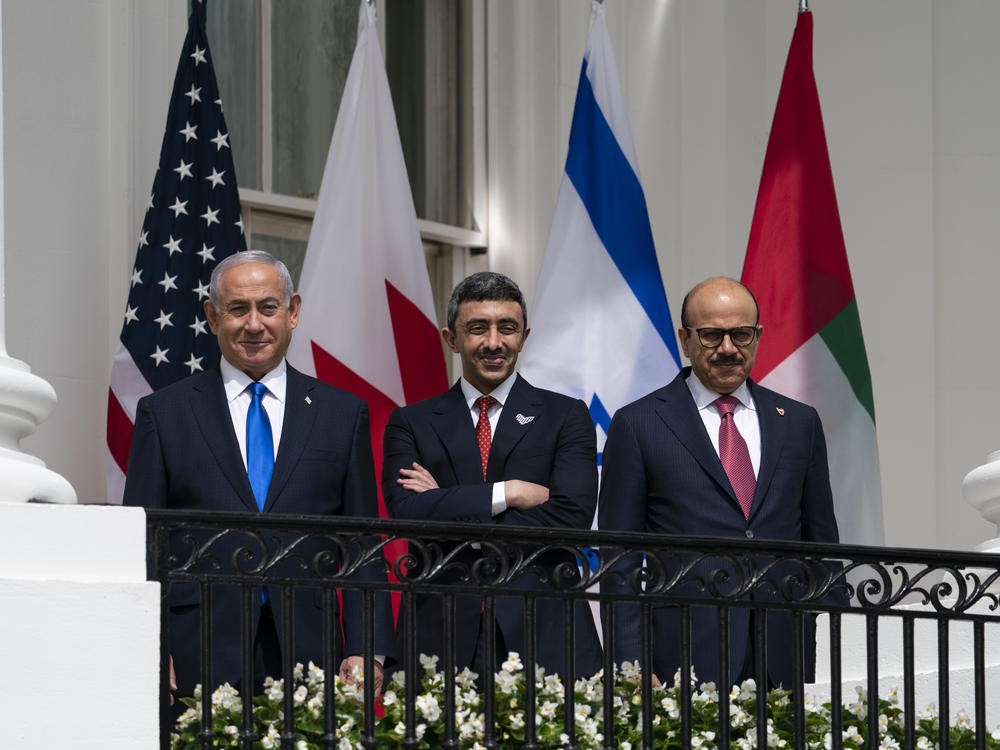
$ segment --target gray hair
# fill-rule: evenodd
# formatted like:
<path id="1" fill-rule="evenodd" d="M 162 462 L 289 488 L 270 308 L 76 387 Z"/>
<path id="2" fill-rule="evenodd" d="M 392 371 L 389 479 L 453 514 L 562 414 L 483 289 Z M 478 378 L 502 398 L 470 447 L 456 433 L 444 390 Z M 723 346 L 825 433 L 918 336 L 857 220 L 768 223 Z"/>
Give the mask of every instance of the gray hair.
<path id="1" fill-rule="evenodd" d="M 285 306 L 289 305 L 294 291 L 293 283 L 289 272 L 285 264 L 266 251 L 256 250 L 247 250 L 230 255 L 223 259 L 214 269 L 210 278 L 209 291 L 209 297 L 213 306 L 218 310 L 221 303 L 219 287 L 223 274 L 232 268 L 248 263 L 262 263 L 276 268 L 282 281 L 285 300 Z"/>
<path id="2" fill-rule="evenodd" d="M 521 308 L 524 326 L 527 327 L 527 313 L 525 300 L 523 294 L 515 282 L 509 278 L 501 274 L 493 272 L 478 272 L 467 277 L 458 284 L 453 291 L 449 300 L 447 310 L 447 327 L 454 332 L 459 307 L 461 303 L 468 301 L 509 301 L 518 303 Z"/>

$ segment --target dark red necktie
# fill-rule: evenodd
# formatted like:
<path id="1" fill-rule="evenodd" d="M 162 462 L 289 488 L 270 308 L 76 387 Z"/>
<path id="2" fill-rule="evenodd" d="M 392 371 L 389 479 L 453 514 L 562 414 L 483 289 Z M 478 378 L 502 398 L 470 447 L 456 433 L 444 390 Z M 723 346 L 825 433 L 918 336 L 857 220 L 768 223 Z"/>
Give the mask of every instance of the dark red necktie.
<path id="1" fill-rule="evenodd" d="M 724 396 L 715 400 L 715 405 L 721 417 L 719 433 L 719 447 L 720 459 L 745 516 L 748 520 L 752 505 L 756 482 L 747 444 L 735 425 L 733 412 L 739 402 L 737 398 L 730 396 Z"/>
<path id="2" fill-rule="evenodd" d="M 480 413 L 476 428 L 476 432 L 481 458 L 482 467 L 484 482 L 486 477 L 491 441 L 491 428 L 488 413 L 489 408 L 494 404 L 499 402 L 491 396 L 482 396 L 476 399 L 475 403 L 479 408 Z"/>

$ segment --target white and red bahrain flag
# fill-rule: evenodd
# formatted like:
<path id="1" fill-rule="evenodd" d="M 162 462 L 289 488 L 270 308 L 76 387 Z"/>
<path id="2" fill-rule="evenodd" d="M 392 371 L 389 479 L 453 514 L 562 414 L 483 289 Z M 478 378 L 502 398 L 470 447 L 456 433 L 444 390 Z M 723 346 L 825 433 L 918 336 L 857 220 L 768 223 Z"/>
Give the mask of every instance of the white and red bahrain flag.
<path id="1" fill-rule="evenodd" d="M 376 30 L 374 6 L 361 1 L 357 44 L 344 90 L 321 185 L 318 202 L 299 285 L 304 307 L 287 357 L 294 367 L 363 398 L 369 406 L 376 471 L 380 471 L 383 430 L 392 408 L 442 392 L 448 387 L 444 356 L 434 313 L 431 289 L 387 79 Z M 385 514 L 380 492 L 380 514 Z"/>

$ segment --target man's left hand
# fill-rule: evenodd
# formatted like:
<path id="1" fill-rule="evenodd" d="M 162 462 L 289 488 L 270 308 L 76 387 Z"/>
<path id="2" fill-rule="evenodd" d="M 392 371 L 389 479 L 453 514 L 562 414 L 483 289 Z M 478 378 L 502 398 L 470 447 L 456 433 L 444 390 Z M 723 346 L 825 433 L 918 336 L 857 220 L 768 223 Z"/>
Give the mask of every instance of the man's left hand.
<path id="1" fill-rule="evenodd" d="M 416 462 L 413 462 L 412 469 L 400 468 L 400 478 L 396 480 L 400 486 L 409 491 L 419 493 L 432 489 L 437 489 L 439 485 L 429 471 Z"/>
<path id="2" fill-rule="evenodd" d="M 339 675 L 341 680 L 345 683 L 354 683 L 356 678 L 355 668 L 358 674 L 363 674 L 364 666 L 364 657 L 360 655 L 353 655 L 344 658 L 340 666 Z M 383 681 L 383 667 L 376 661 L 373 662 L 374 670 L 373 676 L 374 694 L 376 695 L 380 694 Z"/>

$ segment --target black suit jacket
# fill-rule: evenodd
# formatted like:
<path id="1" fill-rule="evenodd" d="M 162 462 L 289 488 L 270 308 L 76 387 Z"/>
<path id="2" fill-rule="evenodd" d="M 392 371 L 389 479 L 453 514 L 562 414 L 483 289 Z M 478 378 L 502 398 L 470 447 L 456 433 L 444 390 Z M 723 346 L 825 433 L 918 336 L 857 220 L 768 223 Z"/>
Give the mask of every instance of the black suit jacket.
<path id="1" fill-rule="evenodd" d="M 534 387 L 519 375 L 504 405 L 492 440 L 485 483 L 474 425 L 459 383 L 443 394 L 393 411 L 386 427 L 383 448 L 382 488 L 388 512 L 396 518 L 462 521 L 548 527 L 591 528 L 597 497 L 596 441 L 594 426 L 584 402 Z M 563 664 L 562 609 L 558 601 L 538 599 L 536 613 L 538 625 L 536 644 L 537 662 L 551 672 L 566 674 Z M 492 483 L 518 479 L 545 485 L 550 493 L 548 501 L 530 510 L 511 509 L 492 517 Z M 600 669 L 600 644 L 588 605 L 579 601 L 576 608 L 576 674 L 590 676 Z M 470 665 L 479 627 L 480 600 L 462 596 L 456 603 L 457 668 Z M 440 654 L 443 622 L 439 597 L 421 597 L 417 603 L 417 648 L 422 652 Z M 524 654 L 523 600 L 510 597 L 497 600 L 497 617 L 507 648 Z M 440 488 L 419 493 L 406 491 L 397 484 L 400 468 L 410 468 L 415 460 L 432 473 Z M 535 582 L 542 591 L 548 586 Z"/>
<path id="2" fill-rule="evenodd" d="M 825 437 L 815 409 L 748 381 L 756 407 L 761 439 L 761 459 L 750 517 L 745 518 L 685 381 L 691 369 L 686 367 L 670 384 L 619 410 L 614 416 L 604 448 L 599 523 L 601 529 L 674 534 L 837 543 L 839 539 L 830 486 Z M 792 687 L 793 630 L 791 614 L 770 612 L 767 619 L 767 654 L 771 683 Z M 692 610 L 692 652 L 698 678 L 718 680 L 718 644 L 716 609 L 698 606 Z M 674 608 L 654 609 L 653 669 L 661 680 L 670 681 L 680 664 L 678 620 Z M 615 661 L 635 660 L 639 653 L 638 619 L 633 608 L 618 605 L 615 620 Z M 746 660 L 750 628 L 747 608 L 731 609 L 730 643 L 731 647 L 730 682 L 738 676 Z M 815 647 L 811 618 L 807 618 L 805 680 L 813 679 Z M 707 561 L 702 571 L 716 566 Z"/>
<path id="3" fill-rule="evenodd" d="M 138 401 L 123 503 L 150 508 L 258 512 L 236 437 L 220 373 L 216 369 L 191 376 Z M 367 407 L 361 399 L 288 368 L 284 422 L 264 512 L 323 515 L 377 516 L 377 500 Z M 195 585 L 174 585 L 171 591 L 171 646 L 181 695 L 191 695 L 190 687 L 200 681 L 199 634 L 199 592 Z M 239 590 L 229 586 L 213 587 L 213 686 L 240 678 Z M 294 660 L 322 662 L 321 595 L 319 589 L 302 588 L 294 595 Z M 364 651 L 361 592 L 343 590 L 343 634 L 335 627 L 335 658 Z M 376 597 L 375 653 L 395 654 L 389 597 Z M 269 593 L 280 638 L 282 627 L 281 589 L 271 586 Z M 227 552 L 241 545 L 236 540 L 212 551 L 228 566 Z M 260 596 L 255 593 L 254 631 L 259 614 Z M 310 557 L 320 550 L 317 543 L 301 551 Z M 276 574 L 294 576 L 294 564 Z M 244 568 L 253 568 L 253 561 L 245 561 Z M 177 548 L 184 560 L 188 550 Z"/>

